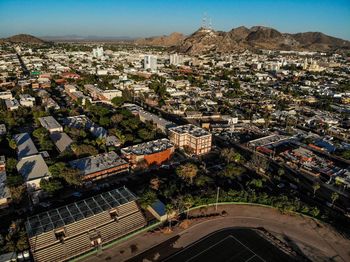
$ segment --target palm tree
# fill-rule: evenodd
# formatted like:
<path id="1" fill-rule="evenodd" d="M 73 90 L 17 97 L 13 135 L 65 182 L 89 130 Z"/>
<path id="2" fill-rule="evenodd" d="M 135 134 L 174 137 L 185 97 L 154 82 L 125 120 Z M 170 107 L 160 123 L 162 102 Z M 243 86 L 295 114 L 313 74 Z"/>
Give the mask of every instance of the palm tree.
<path id="1" fill-rule="evenodd" d="M 106 138 L 101 137 L 96 139 L 96 143 L 100 149 L 103 145 L 105 153 L 107 151 L 106 148 Z"/>
<path id="2" fill-rule="evenodd" d="M 333 192 L 331 196 L 332 204 L 333 206 L 334 204 L 334 202 L 339 198 L 339 194 L 335 192 Z"/>
<path id="3" fill-rule="evenodd" d="M 125 134 L 124 136 L 120 130 L 116 130 L 115 134 L 119 141 L 120 141 L 121 145 L 123 145 L 126 141 L 126 139 Z"/>
<path id="4" fill-rule="evenodd" d="M 315 183 L 313 186 L 313 190 L 314 196 L 315 197 L 316 192 L 319 188 L 320 190 L 320 184 L 319 183 Z"/>
<path id="5" fill-rule="evenodd" d="M 171 219 L 174 212 L 174 206 L 172 204 L 168 203 L 165 207 L 166 211 L 167 219 L 169 223 L 169 227 L 171 230 Z"/>
<path id="6" fill-rule="evenodd" d="M 191 195 L 186 195 L 183 200 L 183 204 L 186 209 L 187 209 L 186 214 L 186 219 L 188 219 L 189 209 L 194 203 L 194 201 Z"/>

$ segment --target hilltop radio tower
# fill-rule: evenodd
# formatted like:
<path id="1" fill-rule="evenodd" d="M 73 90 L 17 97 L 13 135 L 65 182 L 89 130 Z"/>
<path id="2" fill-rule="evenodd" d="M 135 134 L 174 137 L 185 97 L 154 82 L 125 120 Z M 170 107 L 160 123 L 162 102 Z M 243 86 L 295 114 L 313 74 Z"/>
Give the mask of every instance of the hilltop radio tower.
<path id="1" fill-rule="evenodd" d="M 205 12 L 202 19 L 202 27 L 203 29 L 212 30 L 212 22 L 211 18 L 208 17 L 206 12 Z"/>

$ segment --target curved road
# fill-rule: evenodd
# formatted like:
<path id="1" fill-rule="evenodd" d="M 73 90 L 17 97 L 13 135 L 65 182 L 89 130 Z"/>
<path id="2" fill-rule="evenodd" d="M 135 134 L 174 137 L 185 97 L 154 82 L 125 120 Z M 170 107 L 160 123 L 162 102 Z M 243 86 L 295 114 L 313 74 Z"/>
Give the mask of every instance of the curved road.
<path id="1" fill-rule="evenodd" d="M 268 231 L 281 240 L 298 249 L 313 261 L 350 261 L 350 241 L 335 231 L 331 226 L 320 223 L 310 218 L 299 215 L 289 215 L 281 214 L 278 210 L 266 207 L 245 205 L 223 205 L 218 207 L 219 212 L 223 210 L 227 211 L 227 216 L 223 217 L 217 217 L 205 220 L 201 219 L 192 222 L 191 226 L 184 230 L 176 227 L 171 234 L 166 234 L 158 232 L 149 232 L 141 234 L 107 250 L 98 256 L 93 255 L 83 260 L 93 262 L 110 260 L 124 261 L 144 252 L 147 251 L 147 257 L 150 257 L 150 252 L 153 261 L 158 261 L 176 252 L 190 244 L 211 233 L 224 228 L 233 227 L 243 227 L 252 228 L 263 227 Z M 210 212 L 214 212 L 214 207 L 209 207 L 205 209 L 199 209 L 191 211 L 191 215 Z M 161 243 L 161 247 L 154 250 L 152 248 L 159 245 Z"/>

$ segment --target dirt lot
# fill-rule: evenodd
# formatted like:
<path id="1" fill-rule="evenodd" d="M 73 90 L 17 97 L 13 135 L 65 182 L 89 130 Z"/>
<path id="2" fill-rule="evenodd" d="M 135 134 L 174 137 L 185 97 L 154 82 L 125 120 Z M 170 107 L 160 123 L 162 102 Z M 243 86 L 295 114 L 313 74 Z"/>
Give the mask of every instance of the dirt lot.
<path id="1" fill-rule="evenodd" d="M 160 261 L 184 248 L 194 242 L 218 230 L 234 227 L 257 228 L 262 227 L 271 233 L 276 237 L 290 246 L 304 254 L 312 261 L 344 261 L 350 261 L 350 241 L 342 236 L 329 226 L 319 223 L 312 219 L 297 215 L 288 215 L 282 214 L 277 210 L 270 208 L 256 206 L 242 205 L 227 205 L 218 207 L 219 212 L 225 210 L 228 214 L 224 217 L 215 217 L 208 219 L 193 221 L 190 227 L 184 230 L 176 227 L 171 234 L 166 234 L 159 232 L 149 232 L 141 234 L 122 243 L 104 251 L 98 256 L 94 255 L 89 257 L 84 260 L 93 262 L 102 261 L 125 261 L 139 255 L 138 258 L 143 256 L 140 254 L 147 252 L 147 259 L 143 261 Z M 213 206 L 208 208 L 191 212 L 191 215 L 215 211 Z M 160 244 L 160 247 L 154 248 Z"/>

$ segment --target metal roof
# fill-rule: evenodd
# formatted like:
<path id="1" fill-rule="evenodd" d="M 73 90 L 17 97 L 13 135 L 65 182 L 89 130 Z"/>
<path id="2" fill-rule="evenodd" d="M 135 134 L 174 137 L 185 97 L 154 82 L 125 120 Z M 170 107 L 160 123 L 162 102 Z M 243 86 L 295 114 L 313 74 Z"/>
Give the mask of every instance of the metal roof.
<path id="1" fill-rule="evenodd" d="M 99 194 L 89 198 L 79 201 L 54 209 L 44 212 L 38 214 L 27 218 L 27 220 L 25 224 L 27 232 L 30 237 L 44 233 L 69 224 L 74 223 L 107 210 L 108 210 L 135 200 L 138 198 L 124 186 L 123 187 Z"/>

